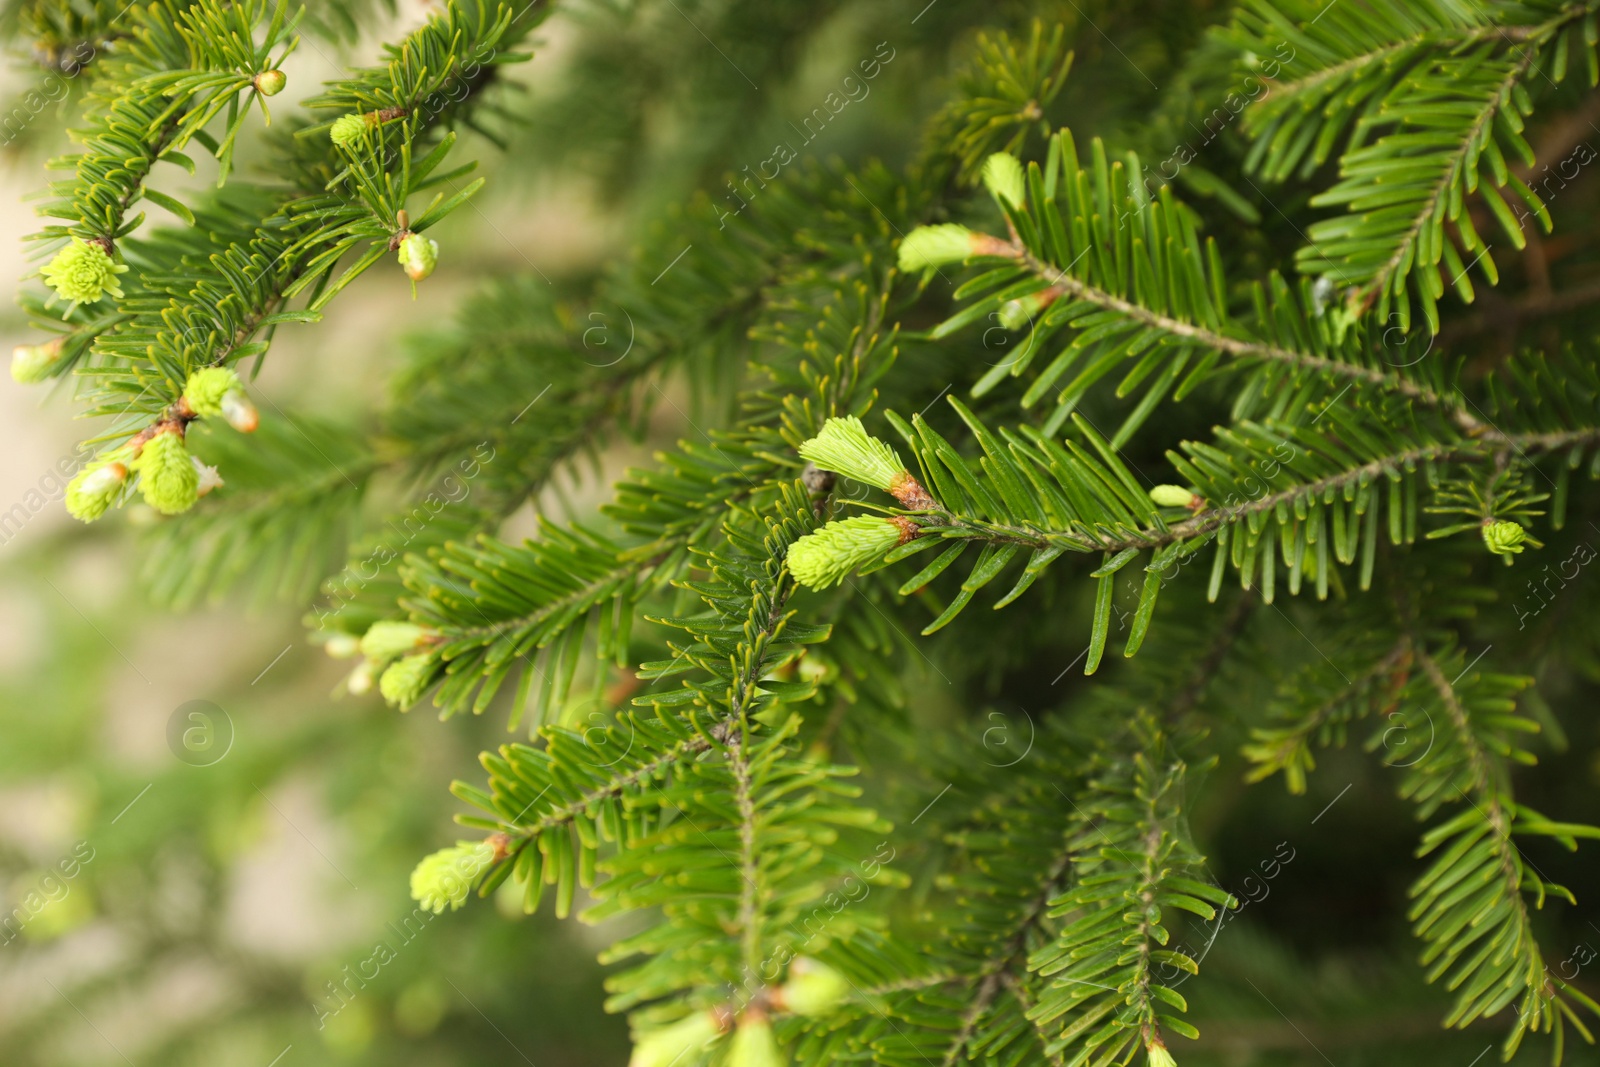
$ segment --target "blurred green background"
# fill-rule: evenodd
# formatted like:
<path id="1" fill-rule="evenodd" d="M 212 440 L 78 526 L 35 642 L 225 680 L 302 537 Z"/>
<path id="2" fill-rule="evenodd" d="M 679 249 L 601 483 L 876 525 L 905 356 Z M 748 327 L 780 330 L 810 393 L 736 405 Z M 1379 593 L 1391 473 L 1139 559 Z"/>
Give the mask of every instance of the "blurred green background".
<path id="1" fill-rule="evenodd" d="M 427 1065 L 624 1063 L 629 1050 L 625 1021 L 605 1014 L 597 952 L 613 936 L 509 906 L 475 906 L 436 919 L 409 936 L 394 925 L 412 914 L 406 879 L 417 858 L 455 839 L 449 781 L 478 776 L 477 753 L 506 739 L 503 717 L 438 721 L 424 709 L 406 717 L 342 688 L 348 668 L 306 640 L 305 603 L 254 604 L 237 597 L 179 612 L 155 608 L 140 582 L 141 540 L 156 517 L 139 509 L 87 529 L 67 518 L 52 471 L 85 435 L 64 388 L 47 394 L 7 382 L 0 389 L 0 419 L 11 432 L 0 468 L 0 908 L 28 913 L 20 933 L 0 933 L 0 1063 L 10 1065 L 401 1063 Z M 489 190 L 433 233 L 444 246 L 442 266 L 416 299 L 386 271 L 362 279 L 315 329 L 281 332 L 254 390 L 280 409 L 339 418 L 373 410 L 407 336 L 448 330 L 459 305 L 487 279 L 520 276 L 580 288 L 633 243 L 642 225 L 737 167 L 769 157 L 773 142 L 894 29 L 902 51 L 859 101 L 808 148 L 807 161 L 907 158 L 973 25 L 996 17 L 993 6 L 948 0 L 911 28 L 903 5 L 721 4 L 564 4 L 536 35 L 535 61 L 512 69 L 512 137 L 504 150 L 470 133 L 461 154 L 481 158 Z M 52 101 L 7 145 L 0 180 L 0 276 L 14 289 L 32 269 L 20 239 L 39 225 L 28 199 L 48 180 L 43 161 L 68 149 L 65 106 Z M 352 46 L 306 37 L 286 66 L 290 88 L 272 104 L 279 114 L 346 67 L 370 62 L 439 5 L 401 0 Z M 509 520 L 507 536 L 527 534 L 543 509 L 581 510 L 603 497 L 609 478 L 686 429 L 673 404 L 662 404 L 644 440 L 608 450 L 600 472 L 575 473 Z M 6 65 L 0 99 L 22 103 L 46 76 L 19 47 Z M 1 318 L 9 345 L 29 339 L 20 313 Z M 368 501 L 375 516 L 402 494 L 398 485 Z M 328 983 L 347 990 L 338 1011 Z M 755 91 L 734 63 L 761 78 Z"/>

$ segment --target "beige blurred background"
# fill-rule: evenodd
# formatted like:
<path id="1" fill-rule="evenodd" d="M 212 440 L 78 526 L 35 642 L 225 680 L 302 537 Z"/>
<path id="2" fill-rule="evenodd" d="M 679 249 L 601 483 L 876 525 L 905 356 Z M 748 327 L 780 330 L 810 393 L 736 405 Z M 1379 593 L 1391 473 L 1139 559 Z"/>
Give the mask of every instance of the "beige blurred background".
<path id="1" fill-rule="evenodd" d="M 97 873 L 111 869 L 120 829 L 159 842 L 184 801 L 168 784 L 174 765 L 167 738 L 168 720 L 185 701 L 234 691 L 245 695 L 229 705 L 241 745 L 264 745 L 329 719 L 374 734 L 391 764 L 379 777 L 432 813 L 426 835 L 439 845 L 450 841 L 448 781 L 473 772 L 480 740 L 423 712 L 401 720 L 373 695 L 363 701 L 333 698 L 346 669 L 307 643 L 298 606 L 251 613 L 232 603 L 171 615 L 143 607 L 134 580 L 138 559 L 126 513 L 88 531 L 68 517 L 58 498 L 40 504 L 41 480 L 94 431 L 76 418 L 69 385 L 25 386 L 0 380 L 0 423 L 8 430 L 0 459 L 0 516 L 20 503 L 27 519 L 0 548 L 0 700 L 20 701 L 0 721 L 78 721 L 89 748 L 66 760 L 15 760 L 50 766 L 17 773 L 0 769 L 0 853 L 34 864 L 13 877 L 0 871 L 0 901 L 10 910 L 82 839 L 97 847 Z M 392 815 L 396 800 L 375 789 L 338 814 L 329 810 L 326 766 L 284 772 L 214 825 L 230 839 L 204 843 L 225 865 L 220 883 L 177 847 L 132 862 L 155 909 L 121 916 L 103 885 L 51 904 L 30 943 L 0 946 L 0 1064 L 159 1062 L 184 1031 L 217 1029 L 211 1062 L 259 1063 L 290 1034 L 281 1067 L 368 1052 L 392 1000 L 397 1031 L 419 1037 L 473 1013 L 434 977 L 410 981 L 396 997 L 364 997 L 321 1032 L 310 1029 L 316 981 L 364 952 L 386 922 L 406 913 L 403 870 L 352 878 L 347 869 L 352 836 Z M 559 272 L 596 263 L 617 244 L 583 188 L 529 188 L 497 166 L 494 147 L 474 141 L 459 151 L 484 159 L 491 186 L 433 233 L 445 248 L 440 269 L 413 298 L 399 271 L 372 270 L 335 303 L 323 324 L 281 329 L 254 389 L 288 411 L 331 412 L 349 404 L 369 412 L 396 362 L 396 341 L 408 331 L 442 326 L 485 276 L 531 271 Z M 0 165 L 0 286 L 39 286 L 23 238 L 43 224 L 32 206 L 50 175 L 44 159 L 69 150 L 55 105 L 37 116 L 29 144 Z M 426 17 L 427 0 L 401 0 L 399 16 L 347 51 L 306 39 L 285 66 L 290 88 L 271 103 L 280 116 L 345 67 L 374 61 L 380 40 L 394 40 Z M 559 73 L 566 28 L 557 17 L 534 38 L 537 61 L 514 69 L 514 78 L 532 86 Z M 15 57 L 0 70 L 0 99 L 15 100 L 42 76 Z M 35 339 L 17 308 L 0 311 L 0 352 Z M 287 1001 L 288 1024 L 249 1018 L 250 1004 L 266 997 L 252 982 Z M 80 681 L 41 676 L 60 670 L 69 647 L 96 664 Z M 207 183 L 166 165 L 152 181 L 168 194 Z M 164 930 L 190 927 L 215 920 L 204 942 Z M 532 528 L 530 507 L 507 523 L 508 535 Z M 578 1062 L 556 1048 L 537 1057 L 540 1064 Z M 606 463 L 612 469 L 641 453 L 625 448 Z M 35 743 L 6 729 L 0 746 Z M 599 990 L 585 986 L 581 996 L 598 1011 Z M 19 694 L 69 692 L 62 702 Z M 480 1063 L 466 1056 L 413 1062 Z M 147 968 L 138 957 L 157 950 L 164 955 Z M 177 222 L 147 205 L 156 224 Z M 581 965 L 571 981 L 592 980 Z"/>

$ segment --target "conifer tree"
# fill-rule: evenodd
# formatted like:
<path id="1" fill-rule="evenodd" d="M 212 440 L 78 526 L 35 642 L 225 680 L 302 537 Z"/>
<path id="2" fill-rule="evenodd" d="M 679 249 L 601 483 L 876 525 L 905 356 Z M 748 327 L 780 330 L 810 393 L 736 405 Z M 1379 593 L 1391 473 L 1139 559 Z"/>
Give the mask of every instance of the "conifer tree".
<path id="1" fill-rule="evenodd" d="M 637 19 L 581 36 L 568 83 L 517 94 L 514 65 L 542 61 L 540 27 L 560 2 L 445 0 L 373 62 L 303 95 L 286 60 L 307 41 L 345 41 L 386 20 L 384 3 L 262 0 L 21 1 L 5 24 L 48 70 L 73 70 L 71 154 L 53 160 L 22 305 L 38 333 L 12 357 L 18 383 L 61 383 L 93 426 L 63 506 L 84 523 L 141 525 L 145 585 L 162 605 L 287 601 L 306 612 L 306 640 L 348 661 L 347 695 L 407 713 L 489 716 L 510 732 L 438 805 L 462 827 L 417 864 L 409 890 L 443 928 L 490 895 L 601 927 L 609 1011 L 626 1015 L 634 1067 L 835 1063 L 1103 1065 L 1273 1061 L 1229 1022 L 1296 995 L 1206 959 L 1293 855 L 1317 853 L 1316 824 L 1346 796 L 1319 769 L 1371 764 L 1356 790 L 1404 802 L 1413 852 L 1365 857 L 1400 886 L 1361 937 L 1410 959 L 1434 1025 L 1471 1037 L 1414 1053 L 1446 1061 L 1490 1033 L 1507 1061 L 1592 1062 L 1600 981 L 1573 941 L 1594 940 L 1595 770 L 1565 756 L 1594 753 L 1600 634 L 1592 547 L 1600 528 L 1600 358 L 1594 198 L 1600 3 L 1592 0 L 1241 0 L 1233 6 L 1094 5 L 1105 30 L 1075 4 L 866 5 L 861 56 L 809 35 L 807 3 L 637 4 Z M 368 273 L 427 302 L 464 260 L 435 227 L 470 210 L 504 151 L 533 170 L 585 172 L 624 218 L 635 247 L 590 276 L 507 272 L 468 297 L 457 328 L 413 341 L 368 409 L 337 420 L 267 402 L 254 383 L 280 333 L 316 334 Z M 682 436 L 605 486 L 597 509 L 542 507 L 531 537 L 504 536 L 508 520 L 652 427 L 672 420 Z M 761 93 L 819 54 L 850 71 L 757 157 L 739 140 Z M 675 84 L 682 145 L 652 143 L 650 30 L 712 46 Z M 814 156 L 809 142 L 874 105 L 911 130 L 896 158 Z M 1287 794 L 1305 816 L 1264 856 L 1216 855 Z M 1351 1025 L 1377 1025 L 1385 1006 L 1366 1002 Z M 1359 809 L 1378 822 L 1402 810 L 1377 799 Z"/>

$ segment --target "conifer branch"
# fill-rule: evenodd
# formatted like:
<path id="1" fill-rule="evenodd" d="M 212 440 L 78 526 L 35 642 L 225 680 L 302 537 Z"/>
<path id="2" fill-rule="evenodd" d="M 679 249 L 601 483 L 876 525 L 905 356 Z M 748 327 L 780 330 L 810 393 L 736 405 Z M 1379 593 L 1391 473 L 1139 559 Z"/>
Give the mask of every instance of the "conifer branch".
<path id="1" fill-rule="evenodd" d="M 1366 306 L 1377 302 L 1380 296 L 1391 291 L 1396 274 L 1418 255 L 1417 245 L 1431 221 L 1442 214 L 1441 205 L 1462 179 L 1462 168 L 1468 165 L 1468 155 L 1479 142 L 1504 105 L 1506 97 L 1525 74 L 1537 54 L 1533 49 L 1525 49 L 1521 59 L 1509 67 L 1492 96 L 1461 134 L 1458 146 L 1448 155 L 1449 162 L 1430 191 L 1417 207 L 1414 221 L 1395 244 L 1394 252 L 1363 285 L 1359 297 Z M 1487 190 L 1483 195 L 1498 195 Z"/>
<path id="2" fill-rule="evenodd" d="M 178 282 L 163 280 L 158 300 L 143 298 L 134 305 L 134 319 L 99 337 L 94 350 L 102 365 L 95 367 L 92 414 L 157 413 L 173 401 L 172 386 L 193 370 L 264 353 L 267 343 L 258 336 L 285 321 L 315 321 L 331 299 L 383 254 L 401 222 L 423 229 L 475 192 L 473 185 L 447 200 L 441 197 L 415 221 L 406 219 L 405 198 L 451 175 L 436 173 L 455 137 L 440 134 L 442 126 L 462 119 L 502 66 L 520 58 L 511 48 L 538 20 L 517 20 L 503 3 L 492 16 L 462 0 L 453 0 L 447 9 L 414 33 L 390 64 L 361 71 L 308 103 L 312 107 L 343 107 L 366 100 L 398 101 L 406 116 L 378 135 L 371 156 L 349 156 L 336 144 L 313 148 L 303 139 L 323 127 L 301 128 L 301 144 L 280 143 L 280 153 L 293 161 L 291 189 L 272 196 L 272 207 L 255 223 L 225 229 L 226 244 L 204 264 L 184 260 Z M 342 258 L 367 241 L 369 251 L 335 279 L 334 272 Z M 304 311 L 282 311 L 285 302 L 310 289 L 314 293 Z M 458 82 L 466 87 L 458 98 L 439 95 Z M 461 73 L 468 64 L 477 67 L 470 79 Z"/>
<path id="3" fill-rule="evenodd" d="M 1458 398 L 1441 393 L 1429 387 L 1372 366 L 1348 362 L 1263 342 L 1234 337 L 1146 309 L 1118 296 L 1084 284 L 1061 269 L 1045 262 L 1014 241 L 1010 246 L 1019 260 L 1038 278 L 1065 296 L 1101 307 L 1163 333 L 1236 358 L 1269 361 L 1302 370 L 1372 385 L 1420 403 L 1447 411 L 1463 432 L 1481 433 L 1485 428 L 1481 421 L 1466 408 Z"/>
<path id="4" fill-rule="evenodd" d="M 741 880 L 738 913 L 738 925 L 742 946 L 744 971 L 751 977 L 758 976 L 762 957 L 762 933 L 758 920 L 761 903 L 760 871 L 756 853 L 757 843 L 756 814 L 752 792 L 751 769 L 743 754 L 744 741 L 740 738 L 729 738 L 728 759 L 734 782 L 734 795 L 739 843 L 739 872 Z M 741 722 L 739 726 L 743 737 L 748 737 L 749 722 Z"/>
<path id="5" fill-rule="evenodd" d="M 1158 548 L 1205 537 L 1227 526 L 1310 502 L 1384 476 L 1393 477 L 1420 464 L 1465 461 L 1492 463 L 1511 456 L 1527 457 L 1600 443 L 1599 428 L 1555 432 L 1505 433 L 1490 431 L 1477 440 L 1423 445 L 1392 452 L 1363 464 L 1253 499 L 1218 507 L 1203 499 L 1192 517 L 1171 524 L 1161 523 L 1119 533 L 1091 519 L 1052 529 L 1047 523 L 1006 523 L 955 511 L 936 501 L 918 518 L 924 532 L 1003 545 L 1015 545 L 1035 550 L 1103 551 L 1112 553 Z"/>
<path id="6" fill-rule="evenodd" d="M 258 46 L 254 38 L 272 0 L 249 0 L 236 4 L 207 0 L 191 4 L 160 1 L 125 13 L 131 22 L 124 36 L 130 43 L 96 74 L 96 87 L 90 95 L 89 128 L 78 135 L 86 151 L 57 162 L 75 169 L 74 179 L 53 184 L 52 193 L 64 199 L 43 211 L 73 221 L 72 228 L 50 227 L 35 238 L 46 241 L 73 234 L 99 244 L 108 252 L 138 224 L 124 225 L 125 214 L 141 197 L 189 216 L 188 210 L 172 198 L 147 191 L 146 181 L 154 165 L 201 134 L 217 156 L 224 181 L 231 166 L 232 146 L 250 109 L 234 104 L 239 94 L 249 91 L 264 95 L 257 81 L 298 43 L 291 37 L 299 18 L 285 19 L 285 2 L 278 1 Z M 231 106 L 229 127 L 219 141 L 201 133 L 214 117 Z M 180 55 L 192 65 L 187 69 L 171 69 Z"/>
<path id="7" fill-rule="evenodd" d="M 1043 1047 L 1044 1060 L 1053 1067 L 1066 1067 L 1066 1061 L 1060 1052 L 1052 1050 L 1050 1046 L 1051 1036 L 1033 1019 L 1036 1003 L 1025 982 L 1014 974 L 1008 971 L 1002 976 L 1006 989 L 1016 1000 L 1023 1013 L 1032 1020 L 1038 1039 Z"/>
<path id="8" fill-rule="evenodd" d="M 142 493 L 151 512 L 175 515 L 224 480 L 227 491 L 182 521 L 148 524 L 147 582 L 163 601 L 185 604 L 238 587 L 295 598 L 342 559 L 316 639 L 356 662 L 344 689 L 450 715 L 503 709 L 525 740 L 482 753 L 480 778 L 451 785 L 476 836 L 425 858 L 411 876 L 413 897 L 438 916 L 478 895 L 624 925 L 603 953 L 607 1010 L 629 1013 L 634 1067 L 878 1062 L 888 1067 L 1175 1067 L 1169 1040 L 1198 1035 L 1181 983 L 1202 968 L 1181 935 L 1238 903 L 1210 879 L 1187 817 L 1192 774 L 1241 731 L 1247 781 L 1278 773 L 1300 794 L 1323 747 L 1362 731 L 1418 814 L 1421 841 L 1408 913 L 1426 977 L 1450 994 L 1449 1027 L 1507 1016 L 1508 1059 L 1528 1033 L 1589 1036 L 1600 1007 L 1556 970 L 1533 936 L 1546 897 L 1575 898 L 1529 863 L 1529 834 L 1573 849 L 1600 829 L 1546 818 L 1515 799 L 1511 772 L 1562 717 L 1469 655 L 1509 629 L 1481 606 L 1580 536 L 1600 466 L 1600 363 L 1586 342 L 1556 353 L 1394 360 L 1414 308 L 1448 333 L 1478 324 L 1442 295 L 1496 272 L 1484 225 L 1524 236 L 1519 200 L 1548 229 L 1551 214 L 1530 181 L 1525 125 L 1538 113 L 1548 161 L 1592 110 L 1564 86 L 1569 62 L 1600 82 L 1599 1 L 1244 0 L 1220 34 L 1191 12 L 1139 43 L 1183 64 L 1151 119 L 1136 93 L 1114 103 L 1128 143 L 1166 146 L 1201 101 L 1264 85 L 1159 182 L 1126 147 L 1058 130 L 1074 31 L 1042 20 L 1023 35 L 979 33 L 980 4 L 925 19 L 891 46 L 942 59 L 953 34 L 976 42 L 911 164 L 745 166 L 723 201 L 701 194 L 617 265 L 495 285 L 409 350 L 373 432 L 361 411 L 328 422 L 270 410 L 255 439 L 225 435 L 258 422 L 240 376 L 288 323 L 314 324 L 355 279 L 390 255 L 413 284 L 462 262 L 431 230 L 482 187 L 452 156 L 459 128 L 530 117 L 486 100 L 550 5 L 512 0 L 444 0 L 426 24 L 308 102 L 316 116 L 251 144 L 269 176 L 182 202 L 148 187 L 192 143 L 227 163 L 295 30 L 275 0 L 149 0 L 118 19 L 121 0 L 13 0 L 39 41 L 110 43 L 90 74 L 88 142 L 56 197 L 63 253 L 43 273 L 68 308 L 22 299 L 48 338 L 13 357 L 19 381 L 75 375 L 91 413 L 119 421 L 64 493 L 71 514 L 90 520 Z M 665 43 L 644 55 L 632 25 L 597 42 L 582 25 L 564 101 L 606 102 L 546 125 L 636 148 L 632 121 L 666 115 L 682 133 L 634 167 L 643 208 L 735 160 L 718 121 L 675 123 L 706 77 Z M 808 52 L 800 7 L 735 0 L 692 43 L 734 41 L 718 74 L 762 79 L 730 112 L 756 117 Z M 655 449 L 590 516 L 545 522 L 522 544 L 492 536 L 499 523 L 585 457 L 601 460 L 621 433 Z M 959 742 L 999 720 L 1023 670 L 1096 673 L 1116 635 L 1128 665 L 1071 693 L 997 764 Z M 1528 256 L 1529 309 L 1579 311 L 1587 287 L 1553 293 L 1591 219 L 1561 211 L 1565 233 Z M 834 753 L 858 755 L 873 795 L 905 798 L 895 843 L 916 857 L 918 880 L 891 867 L 890 832 Z M 352 37 L 387 0 L 328 0 L 306 15 L 305 32 Z M 586 136 L 575 153 L 512 144 L 513 163 L 592 167 Z M 680 380 L 695 402 L 681 443 L 657 440 Z M 1029 616 L 962 617 L 991 585 L 997 609 L 1033 590 Z M 1247 179 L 1298 182 L 1263 223 Z M 1286 639 L 1254 614 L 1284 589 L 1297 600 Z M 922 700 L 915 629 L 938 638 L 921 655 L 945 685 Z M 189 225 L 140 229 L 146 199 Z M 1551 616 L 1591 622 L 1580 585 Z M 1292 280 L 1273 270 L 1310 230 Z M 1183 441 L 1169 412 L 1215 427 Z M 1109 71 L 1095 48 L 1084 55 L 1095 87 Z M 653 98 L 630 110 L 629 76 Z M 1149 484 L 1161 453 L 1172 484 Z"/>
<path id="9" fill-rule="evenodd" d="M 1001 991 L 1027 972 L 1027 963 L 1033 942 L 1049 912 L 1049 906 L 1064 888 L 1071 871 L 1071 852 L 1063 848 L 1052 861 L 1031 900 L 1026 903 L 1009 936 L 975 972 L 960 979 L 965 983 L 977 983 L 969 1006 L 942 1062 L 944 1067 L 952 1067 L 961 1062 L 979 1025 Z"/>
<path id="10" fill-rule="evenodd" d="M 1176 990 L 1151 972 L 1158 962 L 1192 975 L 1199 966 L 1186 952 L 1165 949 L 1169 936 L 1162 915 L 1167 907 L 1189 912 L 1209 922 L 1220 908 L 1239 907 L 1232 895 L 1197 879 L 1202 861 L 1175 826 L 1183 798 L 1184 763 L 1166 756 L 1152 720 L 1144 717 L 1133 724 L 1135 749 L 1126 757 L 1107 752 L 1103 771 L 1093 778 L 1077 809 L 1073 840 L 1074 887 L 1052 902 L 1052 914 L 1066 920 L 1053 942 L 1033 954 L 1028 966 L 1046 981 L 1030 1017 L 1037 1023 L 1062 1026 L 1049 1048 L 1075 1049 L 1068 1063 L 1103 1062 L 1131 1058 L 1141 1047 L 1154 1059 L 1165 1050 L 1164 1029 L 1196 1038 L 1196 1030 L 1177 1016 L 1188 1007 Z"/>
<path id="11" fill-rule="evenodd" d="M 1076 369 L 1056 396 L 1057 410 L 1043 424 L 1049 434 L 1064 422 L 1089 389 L 1125 361 L 1134 361 L 1117 390 L 1119 396 L 1140 389 L 1143 395 L 1110 439 L 1119 449 L 1165 399 L 1180 399 L 1231 362 L 1255 365 L 1267 390 L 1299 391 L 1310 378 L 1341 379 L 1448 413 L 1462 432 L 1479 433 L 1485 428 L 1452 382 L 1449 369 L 1436 364 L 1397 368 L 1376 357 L 1356 316 L 1326 311 L 1324 297 L 1307 284 L 1294 288 L 1275 273 L 1250 288 L 1253 319 L 1235 320 L 1216 242 L 1200 240 L 1194 214 L 1164 186 L 1154 198 L 1143 184 L 1137 156 L 1113 163 L 1100 140 L 1092 141 L 1090 159 L 1081 162 L 1069 130 L 1053 138 L 1045 170 L 1031 164 L 1025 181 L 1012 161 L 1010 188 L 990 190 L 1005 207 L 1009 236 L 1003 239 L 959 226 L 922 227 L 906 236 L 899 251 L 902 270 L 917 270 L 972 261 L 987 268 L 955 292 L 968 302 L 929 334 L 938 339 L 988 318 L 1020 334 L 1017 354 L 990 369 L 971 390 L 978 397 L 1034 368 L 1057 333 L 1073 331 L 1076 335 L 1039 371 L 1021 401 L 1030 407 Z"/>

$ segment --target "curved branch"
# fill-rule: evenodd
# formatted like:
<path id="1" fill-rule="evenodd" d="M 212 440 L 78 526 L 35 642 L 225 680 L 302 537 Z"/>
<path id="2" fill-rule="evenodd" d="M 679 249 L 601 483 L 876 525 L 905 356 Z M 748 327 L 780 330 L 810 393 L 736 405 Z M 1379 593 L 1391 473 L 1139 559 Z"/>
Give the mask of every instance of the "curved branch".
<path id="1" fill-rule="evenodd" d="M 1477 441 L 1424 446 L 1392 454 L 1334 475 L 1285 489 L 1246 503 L 1203 510 L 1188 520 L 1169 526 L 1148 528 L 1123 537 L 1102 537 L 1077 530 L 1058 530 L 998 523 L 964 517 L 943 510 L 932 512 L 922 530 L 928 534 L 953 531 L 953 536 L 1040 550 L 1052 548 L 1083 552 L 1157 548 L 1206 535 L 1247 518 L 1400 470 L 1416 463 L 1489 458 L 1514 453 L 1521 455 L 1548 452 L 1576 444 L 1600 441 L 1600 427 L 1556 433 L 1507 434 L 1489 430 Z"/>
<path id="2" fill-rule="evenodd" d="M 1116 295 L 1087 284 L 1038 258 L 1019 243 L 995 242 L 1026 266 L 1029 270 L 1063 294 L 1104 308 L 1149 327 L 1208 347 L 1233 357 L 1257 359 L 1370 384 L 1432 407 L 1448 411 L 1455 423 L 1468 433 L 1483 433 L 1485 425 L 1456 399 L 1378 369 L 1288 349 L 1264 342 L 1237 338 L 1149 310 Z"/>

